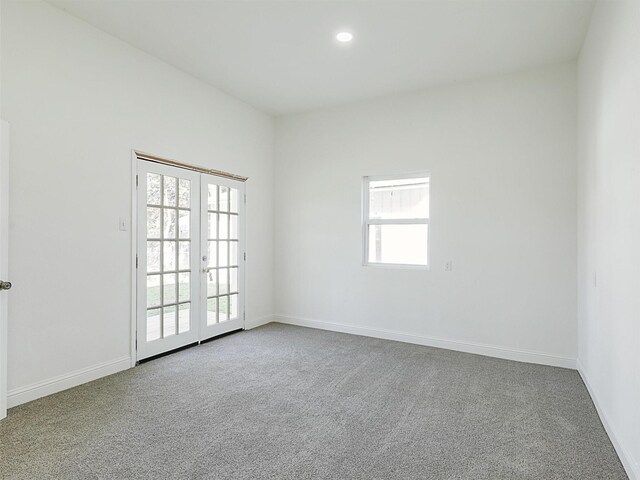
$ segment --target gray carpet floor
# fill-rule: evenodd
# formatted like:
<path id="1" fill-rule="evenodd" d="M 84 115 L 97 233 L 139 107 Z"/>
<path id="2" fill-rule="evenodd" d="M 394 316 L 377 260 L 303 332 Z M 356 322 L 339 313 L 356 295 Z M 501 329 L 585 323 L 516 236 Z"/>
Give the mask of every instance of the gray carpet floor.
<path id="1" fill-rule="evenodd" d="M 401 343 L 276 324 L 245 331 L 152 361 L 132 369 L 9 410 L 9 417 L 0 423 L 0 471 L 2 479 L 177 479 L 181 478 L 236 479 L 622 479 L 627 478 L 577 371 L 527 364 Z"/>

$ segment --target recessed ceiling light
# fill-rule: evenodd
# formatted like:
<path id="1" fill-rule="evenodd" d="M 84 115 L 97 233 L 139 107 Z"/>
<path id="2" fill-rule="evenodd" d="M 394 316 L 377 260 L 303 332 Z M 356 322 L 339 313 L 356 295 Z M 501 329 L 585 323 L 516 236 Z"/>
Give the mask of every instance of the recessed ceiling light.
<path id="1" fill-rule="evenodd" d="M 353 39 L 353 34 L 347 31 L 342 31 L 336 34 L 336 40 L 341 43 L 347 43 L 352 41 Z"/>

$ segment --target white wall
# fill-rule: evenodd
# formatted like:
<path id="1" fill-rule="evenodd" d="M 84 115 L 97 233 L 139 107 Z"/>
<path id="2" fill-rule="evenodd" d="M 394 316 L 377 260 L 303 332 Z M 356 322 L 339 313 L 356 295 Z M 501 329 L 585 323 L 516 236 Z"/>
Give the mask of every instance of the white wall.
<path id="1" fill-rule="evenodd" d="M 444 346 L 523 360 L 569 366 L 576 362 L 576 73 L 574 63 L 529 72 L 278 119 L 276 123 L 275 266 L 275 311 L 283 321 Z M 431 172 L 431 271 L 361 266 L 361 176 L 425 170 Z M 444 262 L 453 260 L 453 272 L 444 272 Z"/>
<path id="2" fill-rule="evenodd" d="M 118 217 L 130 215 L 130 152 L 132 148 L 249 176 L 247 320 L 255 320 L 277 311 L 283 320 L 366 333 L 531 361 L 571 366 L 576 354 L 576 289 L 575 66 L 570 64 L 279 119 L 276 132 L 277 164 L 272 166 L 273 120 L 222 93 L 42 2 L 2 1 L 2 116 L 12 124 L 11 207 L 11 281 L 9 388 L 13 392 L 66 374 L 128 357 L 130 336 L 130 232 L 118 231 Z M 360 189 L 362 175 L 427 170 L 432 174 L 431 271 L 361 267 Z M 443 272 L 444 261 L 453 259 L 453 272 Z M 274 179 L 277 216 L 271 205 Z"/>
<path id="3" fill-rule="evenodd" d="M 630 476 L 640 479 L 640 60 L 640 1 L 600 2 L 595 8 L 590 29 L 579 60 L 579 159 L 578 308 L 578 356 L 579 366 Z"/>
<path id="4" fill-rule="evenodd" d="M 2 117 L 11 123 L 12 137 L 10 235 L 11 251 L 10 274 L 13 284 L 9 316 L 9 392 L 63 375 L 130 356 L 130 290 L 131 232 L 118 231 L 118 217 L 131 218 L 131 148 L 248 176 L 248 266 L 247 321 L 272 314 L 272 181 L 273 119 L 43 2 L 2 1 Z"/>

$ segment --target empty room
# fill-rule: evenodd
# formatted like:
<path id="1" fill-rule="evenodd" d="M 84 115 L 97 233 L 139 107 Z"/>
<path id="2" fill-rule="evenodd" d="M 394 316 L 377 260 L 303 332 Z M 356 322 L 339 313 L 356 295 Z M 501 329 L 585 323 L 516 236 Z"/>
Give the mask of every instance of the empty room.
<path id="1" fill-rule="evenodd" d="M 0 112 L 0 479 L 83 479 L 640 480 L 640 0 L 0 0 Z"/>

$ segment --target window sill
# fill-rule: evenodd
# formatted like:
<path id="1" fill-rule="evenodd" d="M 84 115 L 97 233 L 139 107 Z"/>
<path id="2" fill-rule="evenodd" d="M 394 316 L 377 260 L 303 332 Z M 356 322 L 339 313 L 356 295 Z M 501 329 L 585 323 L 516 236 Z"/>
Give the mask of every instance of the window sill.
<path id="1" fill-rule="evenodd" d="M 427 271 L 431 269 L 429 265 L 405 264 L 378 263 L 363 263 L 363 267 L 369 267 L 387 269 L 400 269 L 421 270 L 425 270 Z"/>

